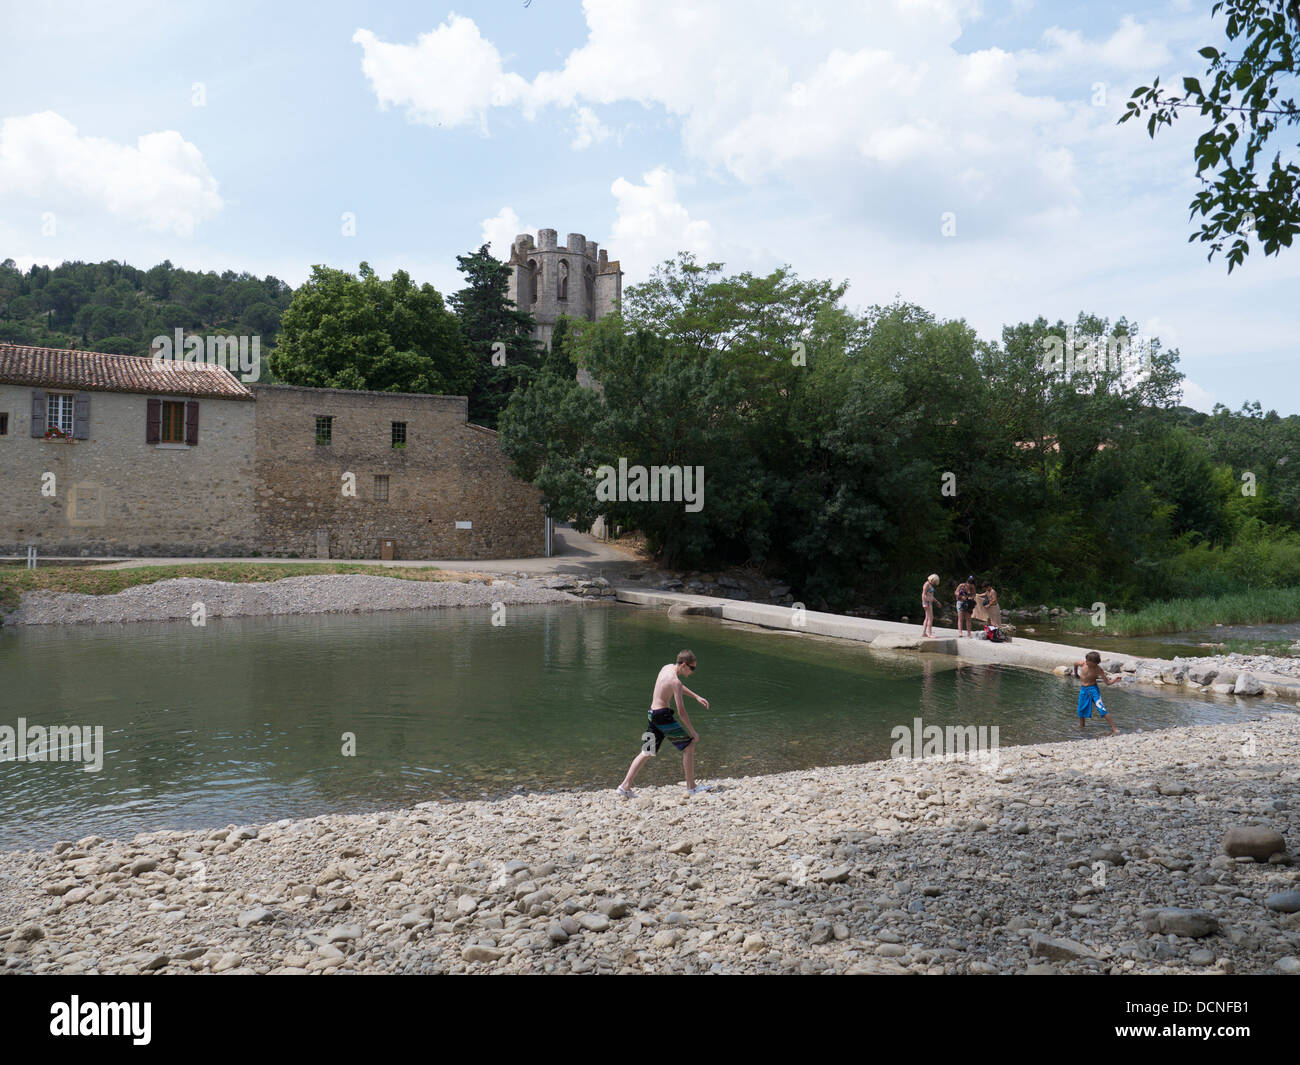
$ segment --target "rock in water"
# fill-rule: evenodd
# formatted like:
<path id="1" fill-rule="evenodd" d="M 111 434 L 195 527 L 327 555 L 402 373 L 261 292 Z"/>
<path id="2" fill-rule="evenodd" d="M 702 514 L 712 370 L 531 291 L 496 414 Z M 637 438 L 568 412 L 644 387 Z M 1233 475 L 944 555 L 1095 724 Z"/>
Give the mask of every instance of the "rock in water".
<path id="1" fill-rule="evenodd" d="M 1263 686 L 1251 673 L 1244 672 L 1239 674 L 1234 685 L 1234 694 L 1251 696 L 1263 694 Z"/>

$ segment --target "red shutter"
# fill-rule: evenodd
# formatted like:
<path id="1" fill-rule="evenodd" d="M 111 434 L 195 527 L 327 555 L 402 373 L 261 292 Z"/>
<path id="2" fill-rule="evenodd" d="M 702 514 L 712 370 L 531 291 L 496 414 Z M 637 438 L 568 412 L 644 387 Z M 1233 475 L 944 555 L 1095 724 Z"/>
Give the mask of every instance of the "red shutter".
<path id="1" fill-rule="evenodd" d="M 161 436 L 162 400 L 155 398 L 148 398 L 147 405 L 146 441 L 150 444 L 156 444 L 160 442 Z"/>
<path id="2" fill-rule="evenodd" d="M 186 415 L 185 438 L 187 444 L 193 446 L 198 444 L 199 438 L 199 401 L 186 401 Z"/>

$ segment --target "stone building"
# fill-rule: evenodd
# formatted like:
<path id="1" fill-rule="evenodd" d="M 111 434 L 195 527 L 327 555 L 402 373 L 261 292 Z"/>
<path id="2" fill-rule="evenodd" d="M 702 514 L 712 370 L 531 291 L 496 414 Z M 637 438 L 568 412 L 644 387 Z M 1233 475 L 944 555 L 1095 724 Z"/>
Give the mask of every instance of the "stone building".
<path id="1" fill-rule="evenodd" d="M 594 321 L 618 309 L 621 305 L 622 275 L 619 260 L 609 260 L 607 252 L 578 232 L 569 234 L 563 247 L 557 245 L 558 235 L 555 229 L 539 229 L 536 240 L 528 233 L 518 235 L 512 244 L 509 262 L 512 268 L 509 296 L 519 310 L 531 313 L 537 324 L 534 336 L 549 348 L 554 325 L 561 315 Z"/>
<path id="2" fill-rule="evenodd" d="M 137 357 L 0 344 L 0 554 L 21 554 L 33 544 L 41 555 L 231 556 L 293 554 L 303 557 L 480 559 L 544 554 L 545 516 L 537 490 L 511 476 L 495 432 L 467 422 L 467 398 L 256 385 L 251 390 L 222 367 L 203 363 L 162 365 Z"/>
<path id="3" fill-rule="evenodd" d="M 255 406 L 253 393 L 227 371 L 204 363 L 160 368 L 140 357 L 0 344 L 0 554 L 22 554 L 30 544 L 46 555 L 240 555 L 257 546 L 254 468 Z"/>
<path id="4" fill-rule="evenodd" d="M 265 550 L 315 557 L 356 558 L 379 557 L 469 559 L 536 556 L 544 553 L 545 516 L 537 489 L 512 477 L 494 431 L 467 422 L 467 397 L 255 385 L 257 416 L 255 458 L 258 529 Z"/>

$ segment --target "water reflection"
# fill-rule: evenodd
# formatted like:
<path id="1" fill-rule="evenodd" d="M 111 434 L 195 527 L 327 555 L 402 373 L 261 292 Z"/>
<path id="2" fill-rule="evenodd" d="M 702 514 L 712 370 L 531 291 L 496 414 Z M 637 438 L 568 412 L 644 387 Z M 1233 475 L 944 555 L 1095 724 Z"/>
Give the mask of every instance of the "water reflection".
<path id="1" fill-rule="evenodd" d="M 926 724 L 999 725 L 1002 745 L 1075 738 L 1074 687 L 1050 676 L 987 665 L 960 666 L 950 657 L 873 653 L 861 645 L 747 628 L 705 618 L 669 619 L 659 611 L 595 605 L 506 608 L 506 625 L 493 625 L 490 608 L 210 621 L 204 629 L 186 624 L 40 628 L 0 631 L 0 723 L 103 725 L 106 750 L 101 774 L 84 773 L 78 764 L 0 763 L 0 846 L 40 845 L 93 833 L 114 837 L 162 827 L 197 827 L 505 793 L 512 788 L 611 787 L 637 750 L 656 670 L 686 645 L 696 651 L 701 668 L 690 686 L 711 700 L 711 709 L 689 708 L 701 738 L 697 769 L 703 778 L 761 773 L 889 757 L 892 727 L 923 718 Z M 1107 692 L 1107 703 L 1122 729 L 1247 718 L 1268 708 L 1259 702 L 1216 700 L 1115 688 Z M 671 754 L 648 765 L 642 782 L 656 784 L 680 781 L 680 759 Z M 348 735 L 355 738 L 355 755 L 344 754 Z"/>

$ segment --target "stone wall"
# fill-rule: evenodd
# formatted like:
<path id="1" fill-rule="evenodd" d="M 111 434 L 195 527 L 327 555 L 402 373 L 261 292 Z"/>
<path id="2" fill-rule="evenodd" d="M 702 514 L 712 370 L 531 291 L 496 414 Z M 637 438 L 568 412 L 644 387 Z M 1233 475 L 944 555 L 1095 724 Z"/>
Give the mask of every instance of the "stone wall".
<path id="1" fill-rule="evenodd" d="M 8 433 L 0 437 L 0 554 L 22 554 L 33 544 L 41 555 L 140 555 L 144 556 L 243 555 L 256 548 L 253 458 L 255 404 L 248 400 L 200 399 L 198 445 L 146 443 L 146 394 L 89 392 L 89 438 L 67 442 L 30 436 L 32 388 L 0 384 L 0 412 L 8 415 Z M 42 484 L 52 484 L 54 495 L 42 495 Z"/>
<path id="2" fill-rule="evenodd" d="M 544 552 L 544 513 L 537 490 L 511 476 L 495 432 L 467 423 L 467 398 L 258 385 L 254 387 L 258 411 L 256 437 L 256 505 L 258 538 L 264 553 L 290 553 L 317 558 L 324 543 L 333 558 L 378 558 L 384 538 L 395 540 L 395 558 L 481 559 L 538 556 Z M 327 446 L 316 442 L 316 416 L 332 416 L 331 441 Z M 406 448 L 392 447 L 392 422 L 406 423 Z M 388 500 L 377 499 L 376 477 L 388 477 Z M 458 522 L 472 522 L 470 529 L 456 528 Z"/>

